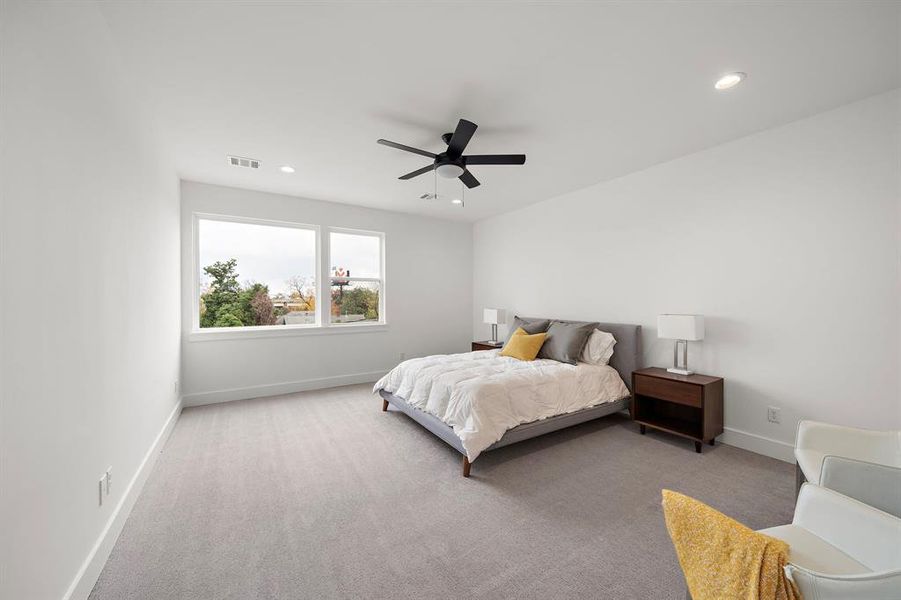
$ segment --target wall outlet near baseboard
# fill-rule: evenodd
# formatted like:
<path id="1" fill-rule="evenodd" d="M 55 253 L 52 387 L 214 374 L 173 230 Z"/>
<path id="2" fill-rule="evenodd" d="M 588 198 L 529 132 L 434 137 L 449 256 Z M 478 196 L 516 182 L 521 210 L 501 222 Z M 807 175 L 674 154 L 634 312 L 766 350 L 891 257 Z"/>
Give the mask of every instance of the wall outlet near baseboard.
<path id="1" fill-rule="evenodd" d="M 780 423 L 780 407 L 769 406 L 767 409 L 767 420 L 772 423 L 776 423 L 776 424 Z"/>
<path id="2" fill-rule="evenodd" d="M 112 467 L 110 466 L 105 473 L 105 487 L 106 495 L 110 495 L 111 485 L 111 475 Z"/>
<path id="3" fill-rule="evenodd" d="M 106 479 L 106 473 L 101 477 L 98 482 L 98 506 L 103 506 L 104 491 Z"/>

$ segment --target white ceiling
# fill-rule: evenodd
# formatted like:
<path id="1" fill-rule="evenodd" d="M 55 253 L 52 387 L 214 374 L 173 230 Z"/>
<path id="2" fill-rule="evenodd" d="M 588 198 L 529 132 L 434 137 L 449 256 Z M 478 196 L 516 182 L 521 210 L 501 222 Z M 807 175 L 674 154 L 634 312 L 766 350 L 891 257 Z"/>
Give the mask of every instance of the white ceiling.
<path id="1" fill-rule="evenodd" d="M 891 2 L 673 3 L 519 3 L 369 2 L 347 3 L 197 1 L 157 3 L 107 2 L 102 7 L 124 61 L 155 108 L 182 178 L 448 218 L 474 220 L 511 210 L 899 86 L 899 4 Z M 438 152 L 444 149 L 439 134 L 451 130 L 461 116 L 480 125 L 466 153 L 526 153 L 525 166 L 480 166 L 471 168 L 483 185 L 467 193 L 465 209 L 418 198 L 433 186 L 432 174 L 401 182 L 396 177 L 429 163 L 427 159 L 375 144 L 380 137 Z M 716 76 L 736 69 L 749 73 L 746 82 L 726 93 L 713 90 Z M 226 166 L 226 153 L 262 159 L 264 167 L 257 173 Z M 282 163 L 297 167 L 293 176 L 277 172 Z"/>

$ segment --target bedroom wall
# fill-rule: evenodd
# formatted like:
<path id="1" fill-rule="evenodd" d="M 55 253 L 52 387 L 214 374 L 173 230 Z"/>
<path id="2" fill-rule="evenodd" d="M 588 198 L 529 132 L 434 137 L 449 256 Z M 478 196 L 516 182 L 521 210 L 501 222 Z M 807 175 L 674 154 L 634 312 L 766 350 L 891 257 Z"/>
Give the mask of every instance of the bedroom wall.
<path id="1" fill-rule="evenodd" d="M 7 599 L 52 600 L 87 597 L 156 455 L 152 451 L 179 406 L 174 387 L 179 374 L 178 180 L 154 135 L 155 128 L 130 85 L 128 71 L 119 64 L 104 21 L 93 3 L 3 1 L 0 16 L 0 126 L 2 130 L 0 153 L 0 272 L 2 312 L 0 319 L 0 563 L 0 597 Z M 112 490 L 99 506 L 99 477 L 112 465 Z"/>
<path id="2" fill-rule="evenodd" d="M 690 345 L 690 364 L 695 371 L 726 377 L 726 442 L 789 460 L 797 421 L 803 418 L 874 428 L 901 427 L 901 393 L 899 379 L 899 288 L 899 93 L 894 91 L 477 223 L 474 229 L 474 272 L 473 335 L 480 340 L 489 328 L 480 322 L 482 307 L 506 307 L 513 314 L 636 323 L 643 325 L 646 365 L 669 366 L 672 361 L 672 341 L 656 339 L 656 315 L 666 312 L 701 313 L 707 318 L 707 339 Z M 781 407 L 780 424 L 767 422 L 767 406 Z"/>
<path id="3" fill-rule="evenodd" d="M 211 213 L 298 222 L 326 227 L 333 226 L 379 231 L 386 233 L 386 303 L 387 327 L 379 330 L 349 329 L 312 336 L 283 330 L 272 337 L 193 341 L 190 336 L 194 298 L 186 292 L 182 299 L 183 381 L 184 402 L 188 405 L 247 398 L 376 380 L 399 361 L 402 353 L 408 358 L 436 353 L 468 351 L 472 300 L 472 228 L 470 224 L 262 192 L 183 181 L 181 186 L 182 284 L 185 291 L 192 288 L 192 216 L 194 212 Z"/>

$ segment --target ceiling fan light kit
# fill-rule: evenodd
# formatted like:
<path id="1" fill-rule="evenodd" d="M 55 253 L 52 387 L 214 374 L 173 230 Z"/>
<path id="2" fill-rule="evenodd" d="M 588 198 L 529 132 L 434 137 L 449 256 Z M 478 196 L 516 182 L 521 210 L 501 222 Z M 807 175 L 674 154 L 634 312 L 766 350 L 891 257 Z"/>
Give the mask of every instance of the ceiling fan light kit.
<path id="1" fill-rule="evenodd" d="M 456 206 L 464 207 L 465 187 L 461 181 L 459 192 L 439 193 L 439 182 L 438 178 L 439 170 L 435 168 L 434 183 L 433 191 L 421 194 L 419 198 L 423 200 L 445 200 L 450 197 L 450 203 Z M 441 184 L 441 187 L 446 187 L 446 185 L 453 185 L 453 181 L 448 184 Z"/>
<path id="2" fill-rule="evenodd" d="M 447 151 L 438 154 L 383 139 L 376 141 L 380 144 L 433 159 L 432 164 L 403 175 L 398 178 L 406 181 L 433 170 L 438 175 L 447 178 L 459 178 L 466 187 L 471 188 L 477 187 L 480 183 L 468 169 L 468 165 L 523 165 L 527 157 L 523 154 L 499 155 L 474 155 L 464 156 L 463 153 L 477 128 L 476 124 L 464 119 L 460 119 L 454 132 L 442 134 L 442 141 L 447 144 Z M 462 197 L 458 205 L 463 205 Z"/>
<path id="3" fill-rule="evenodd" d="M 436 167 L 437 174 L 445 178 L 451 179 L 460 177 L 465 171 L 462 167 L 456 164 L 441 164 Z"/>

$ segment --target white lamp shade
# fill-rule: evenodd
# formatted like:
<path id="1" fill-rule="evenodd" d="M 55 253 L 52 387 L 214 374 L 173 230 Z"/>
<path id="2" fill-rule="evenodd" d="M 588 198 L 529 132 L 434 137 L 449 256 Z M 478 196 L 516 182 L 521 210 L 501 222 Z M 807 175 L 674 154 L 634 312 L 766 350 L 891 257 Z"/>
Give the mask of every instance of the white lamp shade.
<path id="1" fill-rule="evenodd" d="M 490 308 L 485 308 L 483 311 L 483 322 L 490 324 L 504 324 L 506 321 L 506 313 L 504 309 Z"/>
<path id="2" fill-rule="evenodd" d="M 698 341 L 704 339 L 705 333 L 704 316 L 700 315 L 678 314 L 663 314 L 658 316 L 658 338 L 694 341 Z"/>

